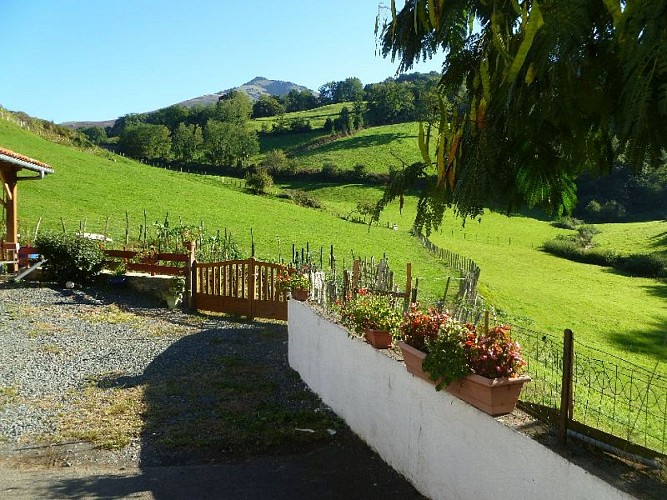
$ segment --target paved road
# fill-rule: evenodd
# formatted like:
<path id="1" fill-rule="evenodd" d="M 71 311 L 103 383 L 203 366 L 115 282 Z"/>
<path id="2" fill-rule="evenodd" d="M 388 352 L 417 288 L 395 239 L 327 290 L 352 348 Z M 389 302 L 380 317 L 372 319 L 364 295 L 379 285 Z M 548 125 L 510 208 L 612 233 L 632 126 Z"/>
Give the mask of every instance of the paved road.
<path id="1" fill-rule="evenodd" d="M 423 498 L 410 484 L 361 443 L 357 442 L 331 444 L 310 452 L 298 455 L 257 458 L 237 464 L 139 468 L 120 470 L 116 468 L 89 468 L 77 467 L 41 470 L 20 470 L 0 468 L 0 499 L 89 498 L 193 499 L 272 499 L 277 500 L 324 499 L 406 500 Z"/>

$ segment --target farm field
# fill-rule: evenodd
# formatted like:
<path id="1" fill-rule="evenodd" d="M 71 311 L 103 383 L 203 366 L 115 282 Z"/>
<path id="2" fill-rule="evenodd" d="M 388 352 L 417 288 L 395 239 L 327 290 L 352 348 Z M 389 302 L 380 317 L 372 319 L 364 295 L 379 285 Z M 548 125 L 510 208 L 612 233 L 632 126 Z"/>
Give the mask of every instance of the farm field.
<path id="1" fill-rule="evenodd" d="M 514 321 L 534 330 L 559 334 L 566 328 L 572 329 L 580 341 L 634 362 L 651 370 L 659 363 L 658 369 L 667 375 L 667 347 L 664 342 L 667 329 L 667 284 L 651 279 L 627 276 L 605 267 L 576 263 L 550 255 L 539 250 L 543 242 L 571 231 L 552 227 L 549 222 L 520 216 L 509 217 L 496 213 L 486 213 L 481 221 L 469 220 L 464 227 L 460 219 L 447 212 L 441 228 L 429 237 L 438 246 L 472 258 L 481 267 L 480 292 L 484 298 Z M 614 248 L 620 253 L 647 253 L 667 250 L 665 239 L 667 221 L 597 225 L 601 232 L 595 239 L 602 246 Z M 337 213 L 346 214 L 354 210 L 357 201 L 374 201 L 381 196 L 381 189 L 357 185 L 339 186 L 322 185 L 309 190 L 312 195 L 319 198 L 327 208 Z M 391 204 L 382 214 L 381 222 L 397 223 L 400 233 L 409 231 L 416 208 L 416 197 L 407 196 L 402 216 L 398 209 L 398 202 Z"/>
<path id="2" fill-rule="evenodd" d="M 123 241 L 125 232 L 125 212 L 129 214 L 131 239 L 138 239 L 146 210 L 150 236 L 153 222 L 163 223 L 168 212 L 172 226 L 178 224 L 181 217 L 184 225 L 203 225 L 210 234 L 226 229 L 231 233 L 244 255 L 250 255 L 251 240 L 250 229 L 253 229 L 257 257 L 274 261 L 279 258 L 290 260 L 292 243 L 299 249 L 309 243 L 312 252 L 318 256 L 322 247 L 326 263 L 330 245 L 334 245 L 338 266 L 351 266 L 352 256 L 381 258 L 385 253 L 397 275 L 397 282 L 402 284 L 405 276 L 405 263 L 411 262 L 416 274 L 435 278 L 420 281 L 420 287 L 425 296 L 435 297 L 443 285 L 447 271 L 445 267 L 432 259 L 409 234 L 382 228 L 350 223 L 323 211 L 304 208 L 275 197 L 250 195 L 236 185 L 238 179 L 188 174 L 150 167 L 122 157 L 114 157 L 104 152 L 95 155 L 46 141 L 5 121 L 0 121 L 0 142 L 5 147 L 46 162 L 54 168 L 56 173 L 39 182 L 23 183 L 20 188 L 19 229 L 25 235 L 32 234 L 41 216 L 40 231 L 50 230 L 61 231 L 63 223 L 69 232 L 77 231 L 84 221 L 88 232 L 103 232 L 109 216 L 109 234 L 117 241 Z"/>
<path id="3" fill-rule="evenodd" d="M 233 180 L 174 172 L 151 167 L 103 152 L 95 155 L 48 142 L 6 121 L 0 121 L 0 140 L 3 146 L 49 163 L 57 172 L 42 182 L 22 183 L 20 194 L 20 231 L 29 236 L 42 216 L 41 230 L 60 230 L 63 223 L 69 231 L 76 231 L 83 220 L 89 232 L 102 232 L 109 216 L 109 233 L 118 241 L 124 237 L 126 210 L 129 214 L 131 235 L 136 238 L 146 210 L 149 227 L 168 213 L 173 226 L 181 217 L 185 225 L 204 225 L 210 233 L 227 228 L 247 256 L 250 250 L 250 228 L 253 228 L 258 257 L 273 260 L 290 257 L 292 242 L 299 248 L 309 243 L 313 253 L 334 243 L 339 264 L 349 264 L 353 256 L 388 256 L 401 282 L 406 261 L 412 262 L 414 275 L 420 279 L 419 295 L 423 302 L 441 297 L 449 270 L 432 258 L 409 233 L 417 198 L 408 196 L 403 214 L 398 213 L 398 202 L 389 206 L 382 216 L 382 223 L 398 224 L 398 231 L 347 222 L 337 216 L 349 214 L 360 200 L 373 201 L 380 197 L 381 189 L 354 185 L 289 185 L 306 189 L 323 202 L 326 212 L 303 208 L 271 196 L 252 196 L 237 187 Z M 442 229 L 430 236 L 434 244 L 474 259 L 482 269 L 480 288 L 483 297 L 512 319 L 536 330 L 558 334 L 565 328 L 572 328 L 580 340 L 652 370 L 659 360 L 659 371 L 666 372 L 667 350 L 663 345 L 667 321 L 665 302 L 667 285 L 654 280 L 624 276 L 605 268 L 570 262 L 538 251 L 542 242 L 569 231 L 552 227 L 548 222 L 524 217 L 507 217 L 489 212 L 480 222 L 470 220 L 463 228 L 460 220 L 447 213 Z M 616 225 L 600 225 L 602 232 L 595 240 L 624 252 L 664 251 L 665 221 Z"/>
<path id="4" fill-rule="evenodd" d="M 401 168 L 401 162 L 408 164 L 421 160 L 421 156 L 416 146 L 418 127 L 416 122 L 381 126 L 363 129 L 351 135 L 313 147 L 309 147 L 319 139 L 329 137 L 330 133 L 324 132 L 321 128 L 327 118 L 336 119 L 342 107 L 346 106 L 351 110 L 354 103 L 338 103 L 307 111 L 288 113 L 284 117 L 289 120 L 299 118 L 309 120 L 314 130 L 307 133 L 272 135 L 260 135 L 261 153 L 252 159 L 258 163 L 265 153 L 273 149 L 281 149 L 287 153 L 295 155 L 299 169 L 318 170 L 326 163 L 334 164 L 343 171 L 351 170 L 358 164 L 364 165 L 367 172 L 388 174 L 390 167 Z M 258 132 L 264 127 L 269 129 L 277 121 L 277 117 L 255 118 L 248 123 Z"/>

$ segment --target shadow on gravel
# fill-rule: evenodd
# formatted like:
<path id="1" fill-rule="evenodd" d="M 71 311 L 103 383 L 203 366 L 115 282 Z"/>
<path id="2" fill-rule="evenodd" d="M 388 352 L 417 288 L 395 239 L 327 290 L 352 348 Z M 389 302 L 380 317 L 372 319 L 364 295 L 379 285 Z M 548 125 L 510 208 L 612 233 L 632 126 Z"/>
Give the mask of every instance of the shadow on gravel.
<path id="1" fill-rule="evenodd" d="M 181 338 L 155 358 L 139 377 L 102 378 L 97 384 L 104 388 L 141 388 L 143 396 L 140 471 L 83 477 L 63 477 L 49 488 L 48 495 L 55 497 L 125 497 L 148 493 L 154 498 L 269 498 L 273 499 L 348 498 L 423 498 L 408 482 L 387 465 L 361 441 L 309 391 L 287 362 L 287 329 L 285 324 L 235 321 L 201 317 L 201 330 Z M 147 310 L 141 312 L 147 319 L 165 310 Z"/>

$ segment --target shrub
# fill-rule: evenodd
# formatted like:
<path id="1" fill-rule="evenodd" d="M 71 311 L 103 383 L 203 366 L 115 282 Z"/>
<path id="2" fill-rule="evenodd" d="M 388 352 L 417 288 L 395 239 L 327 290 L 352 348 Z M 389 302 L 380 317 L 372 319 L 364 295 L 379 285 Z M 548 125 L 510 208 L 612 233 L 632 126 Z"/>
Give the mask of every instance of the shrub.
<path id="1" fill-rule="evenodd" d="M 333 180 L 337 179 L 341 175 L 341 171 L 339 167 L 335 163 L 329 162 L 325 162 L 322 167 L 321 174 L 326 178 Z"/>
<path id="2" fill-rule="evenodd" d="M 543 244 L 543 250 L 554 255 L 570 260 L 583 263 L 606 266 L 615 266 L 619 258 L 617 254 L 611 250 L 596 250 L 586 249 L 571 239 L 565 238 L 556 238 L 556 239 L 548 241 Z"/>
<path id="3" fill-rule="evenodd" d="M 650 277 L 654 278 L 661 277 L 667 277 L 667 256 L 663 256 L 656 254 L 633 254 L 620 260 L 618 267 L 622 270 L 636 276 Z"/>
<path id="4" fill-rule="evenodd" d="M 469 364 L 464 346 L 469 333 L 474 332 L 476 328 L 469 324 L 463 324 L 456 321 L 448 321 L 440 326 L 438 333 L 435 337 L 425 337 L 427 355 L 422 364 L 423 369 L 436 384 L 436 390 L 440 390 L 453 382 L 471 373 L 471 369 Z"/>
<path id="5" fill-rule="evenodd" d="M 593 246 L 593 242 L 592 241 L 594 236 L 600 233 L 599 229 L 593 226 L 589 225 L 582 225 L 577 230 L 577 234 L 574 241 L 578 245 L 583 248 L 589 248 Z"/>
<path id="6" fill-rule="evenodd" d="M 358 163 L 354 165 L 353 170 L 355 178 L 359 179 L 363 179 L 366 175 L 367 173 L 367 169 L 365 165 L 361 163 Z"/>
<path id="7" fill-rule="evenodd" d="M 42 233 L 37 238 L 35 242 L 36 249 L 48 260 L 44 265 L 45 271 L 51 274 L 56 281 L 62 284 L 69 281 L 79 284 L 88 284 L 96 277 L 103 268 L 105 256 L 98 242 L 78 236 L 48 233 Z"/>
<path id="8" fill-rule="evenodd" d="M 264 194 L 268 190 L 273 187 L 273 179 L 269 173 L 264 169 L 259 169 L 255 172 L 248 172 L 245 177 L 246 187 L 258 194 Z"/>
<path id="9" fill-rule="evenodd" d="M 286 174 L 294 174 L 296 171 L 296 166 L 295 162 L 288 158 L 284 151 L 279 149 L 275 149 L 268 152 L 267 153 L 264 159 L 261 163 L 261 166 L 273 175 L 285 173 Z"/>
<path id="10" fill-rule="evenodd" d="M 571 216 L 564 216 L 557 219 L 551 223 L 552 226 L 565 229 L 576 230 L 579 226 L 583 224 L 582 220 L 575 218 Z"/>
<path id="11" fill-rule="evenodd" d="M 314 208 L 318 209 L 321 208 L 321 205 L 318 199 L 317 199 L 308 193 L 302 190 L 295 189 L 293 190 L 286 190 L 281 193 L 280 197 L 289 199 L 298 205 L 310 208 Z"/>

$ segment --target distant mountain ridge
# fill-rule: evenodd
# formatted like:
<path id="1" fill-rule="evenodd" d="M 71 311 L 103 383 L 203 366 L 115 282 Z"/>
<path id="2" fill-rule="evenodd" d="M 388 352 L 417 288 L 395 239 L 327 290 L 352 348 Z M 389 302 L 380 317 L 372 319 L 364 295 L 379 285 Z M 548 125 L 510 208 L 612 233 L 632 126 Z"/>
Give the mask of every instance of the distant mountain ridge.
<path id="1" fill-rule="evenodd" d="M 247 94 L 253 101 L 257 101 L 262 95 L 284 96 L 293 90 L 300 92 L 305 90 L 316 93 L 306 87 L 288 81 L 272 80 L 261 76 L 257 76 L 248 82 L 236 87 L 210 94 L 204 95 L 183 101 L 176 104 L 190 108 L 197 105 L 206 105 L 215 104 L 222 95 L 234 90 Z M 103 127 L 112 126 L 117 119 L 109 120 L 95 122 L 93 121 L 82 121 L 64 122 L 61 125 L 71 128 L 81 128 L 98 126 Z"/>
<path id="2" fill-rule="evenodd" d="M 305 90 L 314 92 L 308 88 L 291 82 L 276 80 L 271 80 L 264 77 L 258 76 L 240 86 L 191 99 L 178 103 L 187 107 L 192 107 L 198 104 L 206 105 L 216 103 L 221 96 L 233 90 L 245 93 L 255 102 L 263 95 L 283 96 L 287 95 L 290 91 L 295 90 L 300 92 Z"/>

